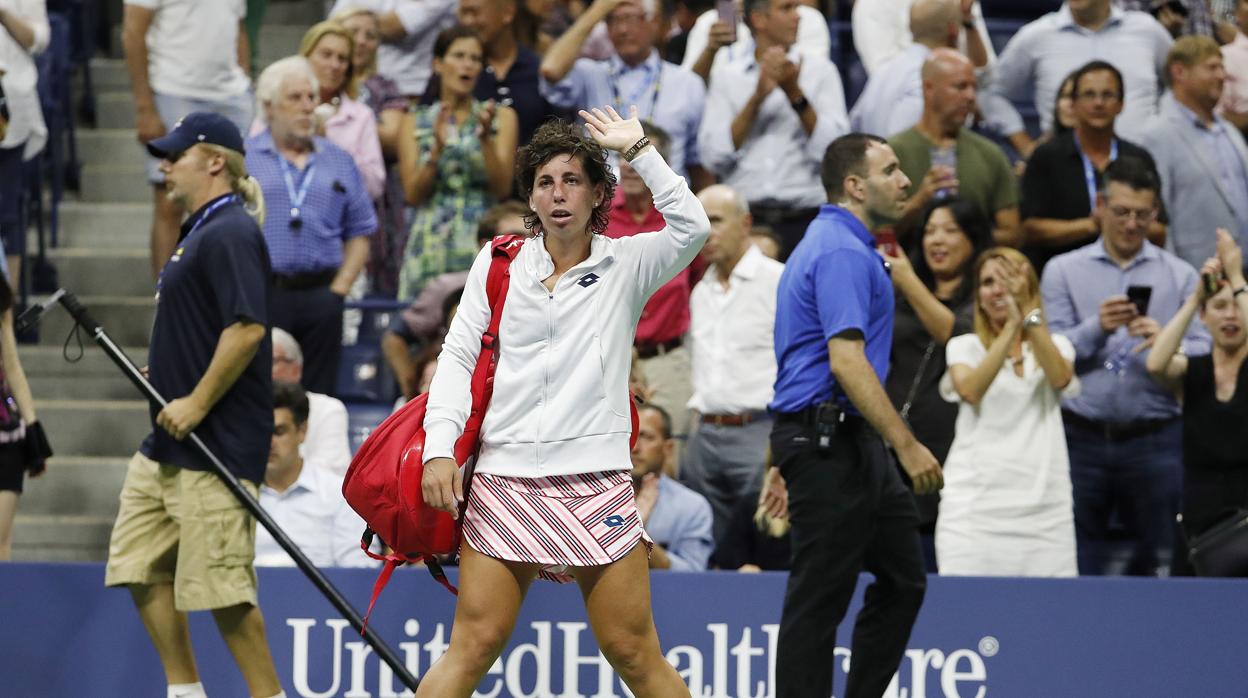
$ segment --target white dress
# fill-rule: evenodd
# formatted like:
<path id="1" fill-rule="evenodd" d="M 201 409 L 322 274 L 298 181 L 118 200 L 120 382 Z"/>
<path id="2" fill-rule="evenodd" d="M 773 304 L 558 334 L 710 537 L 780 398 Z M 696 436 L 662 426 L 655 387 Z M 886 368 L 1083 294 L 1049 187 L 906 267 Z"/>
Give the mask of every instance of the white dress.
<path id="1" fill-rule="evenodd" d="M 960 403 L 955 436 L 944 466 L 945 481 L 935 535 L 938 568 L 941 575 L 1009 576 L 1075 576 L 1077 572 L 1072 491 L 1067 450 L 1059 399 L 1076 395 L 1080 387 L 1076 376 L 1060 394 L 1049 385 L 1027 342 L 1023 345 L 1023 376 L 1016 375 L 1011 361 L 1006 361 L 977 406 Z M 988 352 L 977 335 L 967 334 L 950 339 L 946 349 L 948 365 L 978 366 Z M 1066 361 L 1074 361 L 1075 351 L 1067 337 L 1053 334 L 1053 342 Z M 948 371 L 940 382 L 941 397 L 951 402 L 960 402 Z"/>

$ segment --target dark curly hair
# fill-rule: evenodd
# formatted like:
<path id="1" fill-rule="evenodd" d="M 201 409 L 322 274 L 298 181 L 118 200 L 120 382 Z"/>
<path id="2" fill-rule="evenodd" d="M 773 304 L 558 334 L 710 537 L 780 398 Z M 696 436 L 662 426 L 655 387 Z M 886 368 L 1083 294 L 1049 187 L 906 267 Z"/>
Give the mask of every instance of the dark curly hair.
<path id="1" fill-rule="evenodd" d="M 528 143 L 519 150 L 516 162 L 516 174 L 517 186 L 523 200 L 528 201 L 531 195 L 537 171 L 555 157 L 561 155 L 578 157 L 591 185 L 604 187 L 604 195 L 600 203 L 593 209 L 589 226 L 592 233 L 599 234 L 606 230 L 617 179 L 607 162 L 607 152 L 591 138 L 582 134 L 579 128 L 563 120 L 553 119 L 543 124 L 537 129 Z M 541 225 L 536 212 L 531 211 L 525 215 L 526 228 L 539 233 Z"/>

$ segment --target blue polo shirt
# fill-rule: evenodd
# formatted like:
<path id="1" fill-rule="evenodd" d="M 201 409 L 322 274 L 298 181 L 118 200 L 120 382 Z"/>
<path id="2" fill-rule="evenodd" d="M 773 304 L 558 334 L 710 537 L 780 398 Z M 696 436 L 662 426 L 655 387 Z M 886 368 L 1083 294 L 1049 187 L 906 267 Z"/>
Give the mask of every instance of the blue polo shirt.
<path id="1" fill-rule="evenodd" d="M 178 247 L 160 274 L 160 287 L 149 349 L 150 382 L 168 401 L 189 395 L 208 369 L 223 331 L 240 319 L 268 325 L 271 285 L 270 256 L 260 228 L 231 194 L 211 201 L 187 218 Z M 194 431 L 235 476 L 258 483 L 263 481 L 273 430 L 271 366 L 271 344 L 268 333 L 247 366 Z M 139 450 L 153 460 L 191 470 L 211 470 L 210 463 L 191 448 L 189 440 L 179 442 L 154 422 L 160 408 L 154 404 L 149 411 L 153 430 Z"/>
<path id="2" fill-rule="evenodd" d="M 774 339 L 778 368 L 774 399 L 768 407 L 775 412 L 797 412 L 835 397 L 853 413 L 857 412 L 839 389 L 830 368 L 827 341 L 847 330 L 858 330 L 865 339 L 865 354 L 882 384 L 887 377 L 892 341 L 894 302 L 893 286 L 883 260 L 875 250 L 875 240 L 863 223 L 850 212 L 838 206 L 824 205 L 787 261 L 779 284 Z"/>

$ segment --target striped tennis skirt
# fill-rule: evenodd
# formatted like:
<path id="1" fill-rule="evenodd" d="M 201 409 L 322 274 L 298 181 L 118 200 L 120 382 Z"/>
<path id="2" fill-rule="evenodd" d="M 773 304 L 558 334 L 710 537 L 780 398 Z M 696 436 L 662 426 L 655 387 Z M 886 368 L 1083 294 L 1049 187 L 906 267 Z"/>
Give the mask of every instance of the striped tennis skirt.
<path id="1" fill-rule="evenodd" d="M 466 543 L 479 552 L 501 560 L 540 564 L 539 578 L 564 583 L 573 581 L 568 568 L 605 565 L 623 558 L 642 540 L 646 543 L 648 553 L 653 544 L 645 532 L 638 514 L 629 471 L 609 471 L 574 475 L 533 478 L 509 477 L 478 473 L 473 476 L 465 514 L 463 532 Z"/>

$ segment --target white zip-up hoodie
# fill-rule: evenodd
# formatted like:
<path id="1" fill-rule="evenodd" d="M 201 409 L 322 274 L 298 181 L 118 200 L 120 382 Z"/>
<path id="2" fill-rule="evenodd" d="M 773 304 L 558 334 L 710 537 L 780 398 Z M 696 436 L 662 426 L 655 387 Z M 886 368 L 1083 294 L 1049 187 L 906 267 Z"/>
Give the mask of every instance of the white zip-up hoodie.
<path id="1" fill-rule="evenodd" d="M 635 331 L 643 307 L 651 295 L 694 259 L 710 233 L 710 221 L 683 178 L 675 174 L 656 151 L 650 149 L 631 163 L 653 194 L 654 202 L 667 224 L 663 230 L 615 240 L 594 234 L 588 258 L 565 272 L 550 293 L 541 282 L 555 271 L 541 236 L 528 240 L 511 265 L 511 279 L 500 327 L 500 348 L 492 398 L 484 418 L 477 472 L 529 478 L 631 469 L 629 442 L 631 427 L 628 382 Z M 471 376 L 490 317 L 485 288 L 491 259 L 489 245 L 474 260 L 458 310 L 448 332 L 430 388 L 425 423 L 426 435 L 423 460 L 453 456 L 454 442 L 461 434 L 471 407 Z"/>

